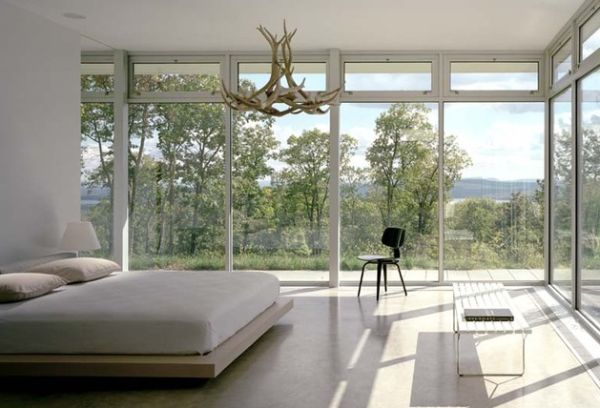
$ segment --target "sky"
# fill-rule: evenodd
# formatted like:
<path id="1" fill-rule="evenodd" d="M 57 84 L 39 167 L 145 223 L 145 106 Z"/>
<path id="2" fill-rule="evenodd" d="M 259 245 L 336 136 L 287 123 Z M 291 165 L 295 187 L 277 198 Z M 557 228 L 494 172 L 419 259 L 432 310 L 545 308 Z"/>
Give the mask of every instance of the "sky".
<path id="1" fill-rule="evenodd" d="M 463 171 L 463 177 L 505 180 L 542 179 L 544 172 L 543 162 L 544 110 L 543 103 L 447 103 L 445 114 L 445 133 L 455 135 L 459 144 L 471 158 L 473 165 Z M 369 167 L 365 157 L 368 148 L 375 138 L 375 122 L 378 116 L 385 112 L 392 104 L 382 103 L 355 103 L 341 105 L 341 132 L 353 136 L 359 143 L 351 162 L 355 167 Z M 304 130 L 316 128 L 325 132 L 329 132 L 329 115 L 301 115 L 289 115 L 276 119 L 273 130 L 281 149 L 286 148 L 288 139 L 291 134 L 299 135 Z M 99 163 L 97 149 L 91 146 L 84 152 L 85 170 L 93 169 Z M 437 130 L 437 104 L 426 104 L 430 111 L 428 116 L 433 128 Z M 269 164 L 276 170 L 283 169 L 283 164 L 272 159 Z M 149 153 L 157 154 L 155 143 L 149 142 L 146 147 Z"/>

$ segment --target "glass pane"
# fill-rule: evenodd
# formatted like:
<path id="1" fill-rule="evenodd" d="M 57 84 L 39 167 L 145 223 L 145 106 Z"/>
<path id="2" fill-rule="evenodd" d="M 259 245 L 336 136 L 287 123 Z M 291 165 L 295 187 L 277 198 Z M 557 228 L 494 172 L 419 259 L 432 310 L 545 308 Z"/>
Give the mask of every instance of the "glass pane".
<path id="1" fill-rule="evenodd" d="M 80 80 L 82 92 L 99 92 L 107 94 L 114 92 L 114 64 L 110 63 L 81 63 L 81 69 Z"/>
<path id="2" fill-rule="evenodd" d="M 552 57 L 553 71 L 553 83 L 558 81 L 565 76 L 569 75 L 571 73 L 572 61 L 571 49 L 572 47 L 572 41 L 568 40 Z"/>
<path id="3" fill-rule="evenodd" d="M 390 104 L 360 103 L 356 104 L 342 104 L 341 113 L 342 151 L 341 186 L 341 231 L 342 279 L 346 281 L 358 281 L 363 263 L 357 257 L 362 254 L 389 254 L 389 249 L 381 244 L 381 237 L 386 226 L 397 226 L 406 229 L 405 244 L 401 255 L 401 264 L 405 280 L 438 280 L 438 157 L 437 104 L 411 103 L 396 103 Z M 372 270 L 365 273 L 365 280 L 376 280 L 376 273 Z M 396 269 L 391 269 L 390 281 L 399 281 Z"/>
<path id="4" fill-rule="evenodd" d="M 310 91 L 323 91 L 327 89 L 326 80 L 327 63 L 294 63 L 293 79 L 298 85 L 305 79 L 305 90 Z M 268 82 L 271 72 L 271 63 L 239 63 L 238 68 L 239 84 L 242 89 L 251 85 L 256 88 L 260 88 Z M 286 81 L 282 80 L 284 86 L 287 86 Z"/>
<path id="5" fill-rule="evenodd" d="M 220 63 L 136 63 L 133 67 L 134 92 L 186 92 L 213 91 L 218 89 L 220 77 Z"/>
<path id="6" fill-rule="evenodd" d="M 225 265 L 224 188 L 224 151 L 225 135 L 223 117 L 224 109 L 222 104 L 182 103 L 167 104 L 130 104 L 129 131 L 130 154 L 129 159 L 129 221 L 130 269 L 223 270 Z"/>
<path id="7" fill-rule="evenodd" d="M 593 53 L 600 48 L 600 13 L 597 12 L 581 26 L 580 31 L 580 60 L 582 61 Z"/>
<path id="8" fill-rule="evenodd" d="M 573 205 L 572 198 L 573 179 L 572 152 L 571 111 L 572 105 L 570 88 L 552 100 L 551 110 L 552 120 L 552 178 L 553 182 L 552 189 L 552 232 L 553 236 L 551 250 L 554 268 L 551 272 L 552 283 L 569 299 L 571 295 L 571 279 L 573 269 L 571 259 L 572 216 L 571 211 Z"/>
<path id="9" fill-rule="evenodd" d="M 596 70 L 580 82 L 581 90 L 580 108 L 581 114 L 581 182 L 582 186 L 581 243 L 582 260 L 581 265 L 581 295 L 582 309 L 593 317 L 600 324 L 600 164 L 600 129 L 598 119 L 600 115 L 600 71 Z"/>
<path id="10" fill-rule="evenodd" d="M 112 253 L 112 232 L 113 210 L 112 200 L 113 184 L 113 148 L 114 136 L 113 132 L 114 126 L 113 107 L 112 103 L 82 103 L 81 108 L 81 174 L 80 181 L 81 203 L 81 220 L 92 222 L 102 249 L 85 254 L 103 257 L 110 257 Z"/>
<path id="11" fill-rule="evenodd" d="M 538 62 L 451 62 L 451 90 L 464 91 L 534 91 L 538 90 Z"/>
<path id="12" fill-rule="evenodd" d="M 344 69 L 345 91 L 428 91 L 432 90 L 432 62 L 353 62 L 344 64 Z"/>
<path id="13" fill-rule="evenodd" d="M 279 118 L 268 117 L 252 112 L 236 112 L 233 118 L 233 219 L 233 266 L 236 271 L 262 271 L 274 274 L 282 281 L 327 281 L 329 277 L 328 219 L 329 209 L 329 115 L 289 115 Z"/>
<path id="14" fill-rule="evenodd" d="M 445 176 L 451 186 L 446 192 L 444 252 L 445 278 L 451 280 L 544 280 L 544 102 L 526 103 L 446 103 L 445 108 L 445 155 L 444 166 Z"/>

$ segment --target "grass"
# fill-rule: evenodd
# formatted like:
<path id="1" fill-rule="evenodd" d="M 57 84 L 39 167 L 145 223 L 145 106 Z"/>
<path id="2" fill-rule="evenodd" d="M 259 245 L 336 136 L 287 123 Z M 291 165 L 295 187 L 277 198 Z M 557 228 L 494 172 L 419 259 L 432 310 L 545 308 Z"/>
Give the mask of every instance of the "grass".
<path id="1" fill-rule="evenodd" d="M 304 256 L 289 252 L 278 252 L 268 254 L 252 253 L 234 254 L 234 270 L 306 270 L 321 271 L 329 269 L 329 262 L 328 253 L 317 256 Z M 135 270 L 157 269 L 180 270 L 223 270 L 225 266 L 225 254 L 213 253 L 205 253 L 194 256 L 175 255 L 171 256 L 167 255 L 131 255 L 130 260 L 130 269 Z M 530 264 L 522 264 L 514 262 L 497 262 L 490 263 L 468 257 L 446 259 L 445 268 L 453 270 L 493 269 L 542 269 L 543 265 L 537 266 Z M 401 265 L 405 270 L 416 269 L 430 269 L 434 270 L 438 268 L 437 260 L 425 257 L 414 257 L 406 256 L 401 260 Z M 360 270 L 363 264 L 357 256 L 342 256 L 341 263 L 341 269 L 347 271 Z"/>

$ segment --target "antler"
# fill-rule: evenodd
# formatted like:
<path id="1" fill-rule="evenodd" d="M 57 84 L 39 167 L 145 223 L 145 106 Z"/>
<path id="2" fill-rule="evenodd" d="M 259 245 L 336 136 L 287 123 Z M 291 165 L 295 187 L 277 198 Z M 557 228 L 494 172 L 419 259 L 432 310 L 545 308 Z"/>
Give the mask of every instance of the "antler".
<path id="1" fill-rule="evenodd" d="M 255 110 L 262 113 L 273 116 L 282 116 L 288 114 L 306 113 L 311 114 L 323 114 L 329 111 L 329 107 L 335 100 L 339 94 L 340 88 L 331 91 L 312 93 L 314 96 L 304 91 L 305 79 L 298 85 L 293 77 L 293 61 L 291 45 L 291 41 L 297 31 L 288 32 L 286 24 L 284 19 L 284 34 L 280 40 L 274 35 L 261 25 L 257 29 L 271 46 L 271 73 L 268 82 L 257 90 L 253 87 L 247 95 L 243 92 L 237 94 L 233 93 L 226 88 L 225 83 L 221 80 L 221 94 L 226 104 L 233 109 L 241 111 Z M 282 104 L 288 106 L 284 109 L 274 108 L 274 104 Z M 282 86 L 282 78 L 286 81 L 287 87 Z"/>

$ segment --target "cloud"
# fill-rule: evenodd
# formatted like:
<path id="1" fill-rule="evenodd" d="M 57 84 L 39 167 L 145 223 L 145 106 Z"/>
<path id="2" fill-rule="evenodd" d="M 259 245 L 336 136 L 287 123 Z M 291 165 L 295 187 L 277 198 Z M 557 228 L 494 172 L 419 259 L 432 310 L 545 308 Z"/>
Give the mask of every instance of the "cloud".
<path id="1" fill-rule="evenodd" d="M 84 179 L 87 179 L 87 174 L 88 174 L 100 166 L 100 156 L 98 148 L 93 146 L 83 144 L 81 154 L 83 165 L 82 171 L 84 175 Z"/>
<path id="2" fill-rule="evenodd" d="M 353 137 L 357 142 L 356 150 L 350 159 L 351 165 L 360 168 L 370 167 L 366 159 L 366 154 L 369 147 L 375 138 L 375 134 L 374 129 L 367 127 L 353 127 L 348 130 L 343 130 L 341 134 L 347 134 Z"/>
<path id="3" fill-rule="evenodd" d="M 499 103 L 493 104 L 495 110 L 499 112 L 506 112 L 512 114 L 539 113 L 544 113 L 544 104 L 540 102 L 524 102 L 522 103 Z"/>
<path id="4" fill-rule="evenodd" d="M 461 148 L 465 149 L 474 164 L 463 172 L 463 177 L 492 178 L 503 180 L 526 179 L 541 179 L 544 175 L 544 138 L 543 123 L 520 124 L 508 121 L 498 121 L 490 124 L 488 130 L 483 134 L 467 129 L 459 134 L 457 140 Z"/>
<path id="5" fill-rule="evenodd" d="M 354 73 L 346 73 L 345 78 L 345 89 L 359 91 L 391 91 L 395 90 L 410 91 L 420 91 L 431 90 L 432 84 L 431 73 L 405 73 L 399 74 L 377 73 L 366 74 L 362 73 L 352 74 Z"/>
<path id="6" fill-rule="evenodd" d="M 596 113 L 594 115 L 593 113 L 589 119 L 589 123 L 592 125 L 600 125 L 600 115 Z"/>
<path id="7" fill-rule="evenodd" d="M 459 90 L 470 91 L 477 90 L 536 90 L 538 86 L 537 73 L 512 73 L 455 73 L 451 75 L 452 90 Z"/>
<path id="8" fill-rule="evenodd" d="M 345 106 L 350 105 L 353 107 L 361 109 L 371 109 L 383 111 L 388 109 L 391 107 L 392 103 L 354 103 L 348 104 L 346 103 L 342 105 L 342 110 Z"/>

